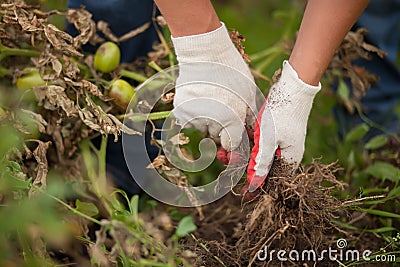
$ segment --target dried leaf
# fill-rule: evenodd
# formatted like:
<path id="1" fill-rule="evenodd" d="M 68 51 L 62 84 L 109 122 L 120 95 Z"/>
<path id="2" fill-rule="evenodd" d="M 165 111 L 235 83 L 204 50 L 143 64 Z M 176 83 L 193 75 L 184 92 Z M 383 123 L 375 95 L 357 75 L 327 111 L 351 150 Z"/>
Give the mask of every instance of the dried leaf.
<path id="1" fill-rule="evenodd" d="M 114 34 L 110 28 L 108 23 L 102 20 L 101 20 L 97 22 L 97 29 L 101 32 L 110 40 L 116 43 L 124 42 L 125 41 L 136 36 L 141 33 L 142 33 L 147 30 L 150 26 L 150 22 L 148 22 L 129 32 L 125 34 L 120 37 L 118 37 Z"/>
<path id="2" fill-rule="evenodd" d="M 101 100 L 105 101 L 109 101 L 113 98 L 111 98 L 103 95 L 103 94 L 96 85 L 86 80 L 82 80 L 78 82 L 79 81 L 74 81 L 69 78 L 64 78 L 65 82 L 70 85 L 74 87 L 77 87 L 88 91 L 91 95 L 99 97 Z"/>
<path id="3" fill-rule="evenodd" d="M 189 137 L 188 137 L 183 133 L 178 133 L 178 134 L 170 138 L 169 141 L 170 142 L 174 145 L 184 145 L 189 143 L 190 141 Z"/>
<path id="4" fill-rule="evenodd" d="M 230 33 L 230 37 L 232 41 L 235 45 L 237 49 L 242 56 L 247 62 L 251 62 L 250 58 L 249 57 L 245 52 L 245 48 L 242 43 L 246 40 L 244 36 L 243 36 L 236 30 L 232 30 Z"/>
<path id="5" fill-rule="evenodd" d="M 156 157 L 151 164 L 148 165 L 147 168 L 151 168 L 156 169 L 166 164 L 166 160 L 165 156 L 161 155 L 160 155 Z"/>
<path id="6" fill-rule="evenodd" d="M 29 110 L 21 109 L 21 113 L 22 112 L 30 116 L 31 119 L 37 124 L 38 128 L 38 130 L 42 133 L 46 133 L 46 129 L 44 128 L 48 125 L 47 123 L 44 119 L 41 114 L 38 114 Z"/>
<path id="7" fill-rule="evenodd" d="M 92 39 L 96 32 L 96 24 L 92 19 L 92 15 L 90 12 L 86 11 L 84 7 L 78 9 L 69 9 L 66 16 L 68 21 L 73 24 L 80 34 L 73 39 L 73 46 L 76 48 L 88 43 Z"/>
<path id="8" fill-rule="evenodd" d="M 163 94 L 161 97 L 161 101 L 162 101 L 167 104 L 168 103 L 172 103 L 174 99 L 174 95 L 176 95 L 172 92 L 168 92 L 170 93 Z"/>
<path id="9" fill-rule="evenodd" d="M 115 124 L 118 129 L 119 129 L 123 132 L 127 134 L 134 135 L 142 135 L 141 133 L 130 128 L 124 124 L 113 115 L 112 114 L 108 114 L 108 116 Z"/>
<path id="10" fill-rule="evenodd" d="M 99 20 L 97 23 L 97 29 L 101 32 L 110 40 L 116 43 L 118 43 L 119 40 L 117 36 L 114 35 L 110 28 L 108 23 L 102 20 Z"/>
<path id="11" fill-rule="evenodd" d="M 36 176 L 33 181 L 34 186 L 35 185 L 40 185 L 40 187 L 45 188 L 47 184 L 46 181 L 48 170 L 48 163 L 46 155 L 48 149 L 51 143 L 50 141 L 46 142 L 45 142 L 38 140 L 34 140 L 39 144 L 33 152 L 33 155 L 37 163 L 37 166 L 35 170 L 36 172 Z"/>
<path id="12" fill-rule="evenodd" d="M 66 94 L 63 87 L 55 85 L 50 85 L 48 86 L 42 86 L 33 88 L 34 93 L 39 102 L 39 105 L 41 105 L 45 108 L 51 110 L 57 110 L 55 109 L 60 108 L 65 112 L 68 117 L 72 117 L 77 115 L 77 110 L 73 102 Z"/>
<path id="13" fill-rule="evenodd" d="M 74 41 L 73 37 L 67 33 L 58 29 L 53 25 L 49 24 L 44 26 L 44 31 L 46 36 L 48 40 L 53 46 L 55 49 L 68 55 L 73 56 L 81 57 L 84 55 L 79 52 L 71 45 Z"/>
<path id="14" fill-rule="evenodd" d="M 365 37 L 367 30 L 363 28 L 359 28 L 356 32 L 351 31 L 347 34 L 342 43 L 335 54 L 327 71 L 335 80 L 349 79 L 351 84 L 351 94 L 347 101 L 341 101 L 349 112 L 352 113 L 355 111 L 355 106 L 361 106 L 361 99 L 374 82 L 375 84 L 379 79 L 377 75 L 369 72 L 366 69 L 353 64 L 353 61 L 359 58 L 367 60 L 371 59 L 371 53 L 375 53 L 380 57 L 385 57 L 386 52 L 372 45 L 365 42 Z"/>
<path id="15" fill-rule="evenodd" d="M 72 61 L 68 57 L 64 56 L 64 62 L 65 69 L 64 74 L 71 79 L 77 79 L 77 77 L 80 72 L 80 70 L 77 63 Z"/>
<path id="16" fill-rule="evenodd" d="M 52 67 L 53 69 L 56 73 L 57 77 L 59 77 L 62 71 L 62 65 L 60 61 L 58 59 L 54 58 L 51 61 Z"/>
<path id="17" fill-rule="evenodd" d="M 142 33 L 147 30 L 150 26 L 151 25 L 150 22 L 148 22 L 131 31 L 125 34 L 118 39 L 119 42 L 123 42 L 138 35 L 138 34 Z"/>

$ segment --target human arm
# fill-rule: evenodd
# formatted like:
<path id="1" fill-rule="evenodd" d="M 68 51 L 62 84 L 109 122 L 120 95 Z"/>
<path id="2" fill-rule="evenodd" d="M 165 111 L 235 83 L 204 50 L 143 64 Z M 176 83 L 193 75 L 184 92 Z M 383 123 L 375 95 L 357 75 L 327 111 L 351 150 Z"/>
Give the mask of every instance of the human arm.
<path id="1" fill-rule="evenodd" d="M 283 159 L 296 170 L 304 154 L 304 145 L 308 118 L 314 97 L 320 89 L 320 81 L 335 51 L 342 41 L 345 35 L 368 4 L 370 0 L 309 0 L 307 5 L 294 48 L 289 59 L 284 65 L 280 80 L 272 86 L 264 108 L 259 115 L 256 124 L 255 143 L 249 165 L 248 172 L 249 191 L 253 192 L 263 184 L 273 162 L 275 153 L 278 148 Z"/>
<path id="2" fill-rule="evenodd" d="M 250 70 L 240 54 L 232 43 L 225 25 L 221 23 L 210 1 L 206 0 L 155 0 L 156 3 L 164 17 L 172 33 L 172 40 L 179 64 L 179 76 L 176 82 L 173 112 L 179 124 L 193 127 L 206 132 L 213 138 L 221 141 L 221 145 L 228 150 L 232 150 L 239 146 L 243 134 L 245 121 L 248 108 L 255 110 L 255 98 L 256 86 Z M 210 101 L 200 101 L 208 98 Z"/>

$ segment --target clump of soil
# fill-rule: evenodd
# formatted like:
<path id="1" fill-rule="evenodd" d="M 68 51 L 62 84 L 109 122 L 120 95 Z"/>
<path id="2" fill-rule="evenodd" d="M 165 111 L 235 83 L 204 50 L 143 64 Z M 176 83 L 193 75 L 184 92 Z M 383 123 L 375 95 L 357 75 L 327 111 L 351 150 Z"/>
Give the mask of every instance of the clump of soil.
<path id="1" fill-rule="evenodd" d="M 333 219 L 335 210 L 341 207 L 341 202 L 332 195 L 332 191 L 336 189 L 342 189 L 344 185 L 335 178 L 335 174 L 339 169 L 336 163 L 325 165 L 315 162 L 293 174 L 287 164 L 278 158 L 274 163 L 266 184 L 256 200 L 245 203 L 238 197 L 232 194 L 217 202 L 203 209 L 206 220 L 198 222 L 199 228 L 195 234 L 197 238 L 198 251 L 202 256 L 199 260 L 199 265 L 213 266 L 222 265 L 221 261 L 227 266 L 259 266 L 269 263 L 257 260 L 257 254 L 261 249 L 274 250 L 299 250 L 312 249 L 316 251 L 324 245 L 324 249 L 336 239 L 331 220 Z M 276 265 L 272 260 L 272 266 Z"/>

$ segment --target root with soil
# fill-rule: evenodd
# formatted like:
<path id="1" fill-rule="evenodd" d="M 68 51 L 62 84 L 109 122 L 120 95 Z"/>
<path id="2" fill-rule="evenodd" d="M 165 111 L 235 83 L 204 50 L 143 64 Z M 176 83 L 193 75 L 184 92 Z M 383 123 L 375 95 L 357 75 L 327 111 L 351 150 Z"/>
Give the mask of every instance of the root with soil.
<path id="1" fill-rule="evenodd" d="M 278 159 L 273 165 L 270 176 L 266 185 L 263 189 L 257 200 L 240 206 L 240 203 L 232 203 L 230 195 L 209 208 L 204 209 L 206 221 L 200 222 L 200 226 L 196 234 L 209 250 L 208 252 L 200 248 L 199 252 L 202 256 L 201 261 L 208 266 L 215 266 L 217 257 L 227 266 L 248 266 L 261 264 L 257 259 L 258 252 L 263 249 L 272 250 L 299 250 L 311 249 L 318 251 L 322 244 L 326 245 L 332 242 L 335 238 L 332 232 L 335 227 L 330 221 L 335 217 L 334 212 L 341 207 L 341 202 L 331 194 L 336 189 L 342 189 L 344 184 L 335 179 L 335 174 L 339 169 L 336 163 L 325 165 L 315 162 L 294 174 L 288 173 L 287 165 Z M 238 197 L 232 202 L 239 202 Z M 216 236 L 222 236 L 218 240 Z"/>

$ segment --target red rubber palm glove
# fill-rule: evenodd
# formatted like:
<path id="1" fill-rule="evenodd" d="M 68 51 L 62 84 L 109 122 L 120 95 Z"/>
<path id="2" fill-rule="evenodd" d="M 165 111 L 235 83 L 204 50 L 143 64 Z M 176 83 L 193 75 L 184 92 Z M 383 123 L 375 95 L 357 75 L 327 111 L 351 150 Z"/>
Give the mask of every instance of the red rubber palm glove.
<path id="1" fill-rule="evenodd" d="M 252 150 L 250 161 L 248 166 L 247 179 L 249 184 L 248 191 L 253 192 L 263 186 L 265 180 L 269 172 L 274 159 L 275 154 L 281 157 L 296 170 L 304 154 L 304 145 L 306 134 L 307 123 L 309 115 L 315 95 L 320 89 L 322 85 L 312 86 L 307 84 L 300 80 L 296 72 L 286 60 L 283 64 L 282 74 L 280 78 L 271 88 L 267 99 L 258 116 L 255 126 L 254 140 L 255 144 Z"/>

